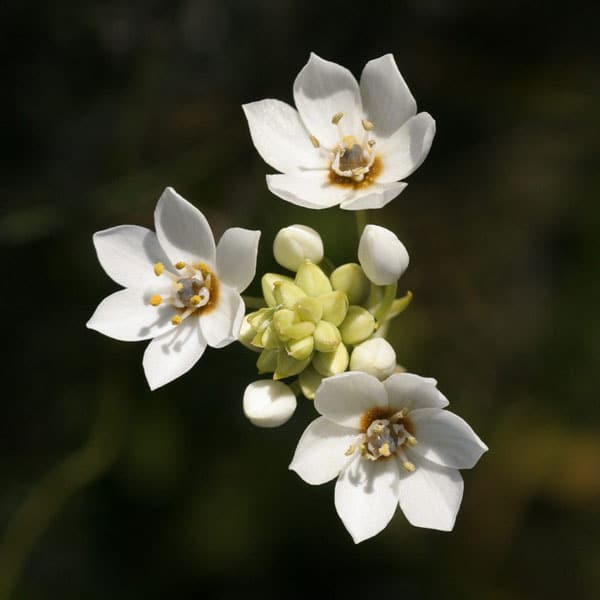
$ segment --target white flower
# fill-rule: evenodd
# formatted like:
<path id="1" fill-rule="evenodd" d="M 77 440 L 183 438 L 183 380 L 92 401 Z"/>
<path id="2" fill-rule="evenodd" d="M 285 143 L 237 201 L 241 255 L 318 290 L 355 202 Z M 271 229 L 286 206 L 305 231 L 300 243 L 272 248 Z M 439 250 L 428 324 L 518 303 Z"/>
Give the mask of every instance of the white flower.
<path id="1" fill-rule="evenodd" d="M 339 205 L 344 209 L 353 210 L 380 208 L 397 196 L 408 184 L 399 182 L 418 168 L 428 154 L 435 132 L 435 120 L 426 112 L 416 113 L 416 103 L 399 71 L 391 53 L 366 63 L 359 84 L 347 68 L 325 60 L 313 53 L 295 80 L 293 90 L 297 110 L 283 102 L 271 98 L 243 105 L 254 145 L 264 160 L 283 174 L 267 175 L 267 184 L 271 192 L 285 200 L 303 207 L 319 209 Z"/>
<path id="2" fill-rule="evenodd" d="M 353 350 L 351 355 L 349 367 L 351 371 L 361 371 L 374 376 L 379 380 L 383 380 L 393 374 L 397 366 L 397 358 L 394 349 L 388 341 L 380 337 L 374 337 L 356 346 Z"/>
<path id="3" fill-rule="evenodd" d="M 292 271 L 296 272 L 302 263 L 308 259 L 314 264 L 318 264 L 323 260 L 324 250 L 322 239 L 319 233 L 312 228 L 302 225 L 296 224 L 281 229 L 277 234 L 274 240 L 273 247 L 273 251 L 275 259 L 280 265 Z"/>
<path id="4" fill-rule="evenodd" d="M 237 339 L 245 308 L 240 294 L 254 278 L 260 232 L 237 228 L 226 230 L 216 247 L 211 229 L 203 214 L 171 188 L 167 188 L 160 197 L 154 213 L 156 233 L 144 227 L 125 225 L 98 232 L 93 237 L 99 261 L 106 272 L 114 281 L 125 288 L 105 298 L 96 309 L 86 326 L 115 339 L 129 341 L 152 339 L 144 354 L 143 365 L 146 377 L 151 389 L 155 389 L 186 373 L 201 357 L 207 345 L 216 348 L 224 347 Z"/>
<path id="5" fill-rule="evenodd" d="M 289 386 L 280 381 L 266 380 L 259 380 L 248 385 L 244 393 L 243 402 L 243 410 L 246 417 L 256 426 L 268 428 L 278 427 L 288 421 L 295 412 L 297 405 L 296 397 Z"/>
<path id="6" fill-rule="evenodd" d="M 338 477 L 335 488 L 335 506 L 342 521 L 356 543 L 376 535 L 388 524 L 399 504 L 409 522 L 416 526 L 447 531 L 452 530 L 463 493 L 463 481 L 458 469 L 473 467 L 487 448 L 464 420 L 443 408 L 448 405 L 447 399 L 437 390 L 435 380 L 407 373 L 395 374 L 382 383 L 368 373 L 349 372 L 324 379 L 315 396 L 315 407 L 322 416 L 311 423 L 302 435 L 290 466 L 309 484 L 318 485 Z"/>
<path id="7" fill-rule="evenodd" d="M 358 255 L 359 261 L 368 279 L 377 285 L 389 285 L 396 282 L 408 267 L 409 261 L 409 256 L 405 247 L 395 234 L 386 228 L 369 224 L 364 228 L 359 242 Z"/>

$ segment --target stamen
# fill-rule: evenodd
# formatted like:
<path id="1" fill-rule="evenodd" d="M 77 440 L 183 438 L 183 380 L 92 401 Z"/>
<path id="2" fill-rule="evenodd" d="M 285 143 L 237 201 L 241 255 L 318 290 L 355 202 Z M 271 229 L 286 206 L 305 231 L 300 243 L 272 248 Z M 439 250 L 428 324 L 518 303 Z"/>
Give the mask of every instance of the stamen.
<path id="1" fill-rule="evenodd" d="M 314 148 L 318 148 L 320 147 L 320 143 L 318 139 L 313 135 L 311 134 L 309 137 L 310 141 Z"/>
<path id="2" fill-rule="evenodd" d="M 345 452 L 345 456 L 351 456 L 356 450 L 356 446 L 355 444 L 351 444 Z"/>
<path id="3" fill-rule="evenodd" d="M 363 127 L 365 131 L 370 131 L 374 128 L 374 124 L 368 120 L 367 119 L 363 119 L 361 122 Z"/>
<path id="4" fill-rule="evenodd" d="M 187 264 L 183 261 L 179 261 L 174 265 L 177 270 L 179 270 L 183 269 L 186 265 Z"/>
<path id="5" fill-rule="evenodd" d="M 367 144 L 372 148 L 376 143 L 376 141 L 372 139 L 371 139 L 367 141 Z"/>
<path id="6" fill-rule="evenodd" d="M 414 472 L 415 470 L 415 465 L 411 462 L 407 460 L 402 463 L 402 466 L 406 471 L 410 472 Z"/>
<path id="7" fill-rule="evenodd" d="M 340 121 L 344 115 L 344 113 L 342 112 L 338 112 L 334 114 L 331 120 L 332 124 L 337 125 Z"/>
<path id="8" fill-rule="evenodd" d="M 163 299 L 160 294 L 155 294 L 153 295 L 152 295 L 149 301 L 149 304 L 155 307 L 157 307 L 162 303 Z"/>
<path id="9" fill-rule="evenodd" d="M 391 454 L 390 447 L 389 443 L 385 442 L 379 449 L 379 454 L 385 457 L 389 457 Z"/>
<path id="10" fill-rule="evenodd" d="M 409 435 L 406 440 L 406 442 L 410 447 L 414 446 L 418 443 L 416 438 L 414 436 L 410 435 Z"/>
<path id="11" fill-rule="evenodd" d="M 183 320 L 181 316 L 180 315 L 176 315 L 172 317 L 171 322 L 174 326 L 177 326 L 181 324 Z"/>
<path id="12" fill-rule="evenodd" d="M 190 298 L 190 304 L 194 306 L 198 306 L 202 300 L 202 299 L 199 295 L 195 295 Z"/>
<path id="13" fill-rule="evenodd" d="M 154 264 L 153 269 L 156 276 L 159 276 L 164 272 L 165 268 L 163 263 L 162 262 L 158 262 Z"/>

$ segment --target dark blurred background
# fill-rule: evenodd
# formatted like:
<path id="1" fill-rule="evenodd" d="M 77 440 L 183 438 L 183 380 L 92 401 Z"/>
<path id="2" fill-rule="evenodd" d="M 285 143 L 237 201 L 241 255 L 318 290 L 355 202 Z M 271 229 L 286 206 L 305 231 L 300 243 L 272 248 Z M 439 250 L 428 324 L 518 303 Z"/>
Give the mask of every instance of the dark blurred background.
<path id="1" fill-rule="evenodd" d="M 599 3 L 483 2 L 428 0 L 354 3 L 280 0 L 17 2 L 0 2 L 0 45 L 2 49 L 0 227 L 2 266 L 3 411 L 0 439 L 0 596 L 22 599 L 260 598 L 351 597 L 535 599 L 600 597 L 600 377 L 600 242 L 600 148 Z M 392 51 L 420 107 L 435 116 L 438 130 L 430 155 L 401 196 L 369 219 L 394 229 L 411 253 L 411 266 L 399 284 L 416 295 L 411 308 L 396 321 L 391 334 L 401 362 L 412 372 L 435 377 L 452 404 L 491 447 L 475 470 L 464 472 L 465 496 L 453 534 L 411 528 L 399 511 L 383 534 L 356 547 L 335 514 L 332 484 L 312 488 L 286 469 L 300 434 L 315 412 L 305 400 L 292 421 L 276 431 L 253 428 L 240 412 L 243 387 L 256 378 L 253 355 L 238 345 L 207 353 L 189 374 L 151 394 L 140 367 L 144 344 L 119 343 L 84 328 L 99 300 L 117 288 L 98 265 L 91 241 L 93 231 L 124 223 L 152 226 L 153 205 L 168 184 L 204 211 L 218 235 L 229 225 L 263 229 L 259 269 L 275 269 L 269 248 L 277 228 L 293 223 L 309 224 L 324 233 L 328 253 L 337 263 L 355 257 L 354 214 L 338 210 L 310 211 L 294 207 L 269 194 L 263 181 L 267 168 L 252 146 L 240 104 L 270 96 L 292 102 L 292 82 L 312 50 L 359 73 L 367 60 Z"/>

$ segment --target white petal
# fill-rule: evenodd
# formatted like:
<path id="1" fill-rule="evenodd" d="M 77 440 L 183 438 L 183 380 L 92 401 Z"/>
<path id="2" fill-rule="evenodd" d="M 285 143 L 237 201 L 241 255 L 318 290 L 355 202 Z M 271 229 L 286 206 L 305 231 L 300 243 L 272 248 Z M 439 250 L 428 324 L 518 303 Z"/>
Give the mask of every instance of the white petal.
<path id="1" fill-rule="evenodd" d="M 410 412 L 410 418 L 413 424 L 418 442 L 413 451 L 433 462 L 443 466 L 460 469 L 473 467 L 488 448 L 463 419 L 451 412 L 432 408 L 424 408 Z"/>
<path id="2" fill-rule="evenodd" d="M 398 464 L 394 459 L 370 461 L 359 456 L 340 474 L 335 487 L 335 505 L 339 516 L 355 542 L 358 543 L 375 535 L 384 529 L 392 518 L 398 504 L 399 492 L 399 481 Z"/>
<path id="3" fill-rule="evenodd" d="M 147 228 L 131 225 L 124 225 L 97 232 L 92 236 L 99 262 L 111 279 L 123 287 L 135 287 L 140 288 L 157 282 L 153 269 L 153 265 L 158 262 L 162 262 L 168 268 L 169 262 L 157 239 L 156 234 Z"/>
<path id="4" fill-rule="evenodd" d="M 172 327 L 170 320 L 176 311 L 171 305 L 162 305 L 158 307 L 150 306 L 149 301 L 152 293 L 136 289 L 125 289 L 114 293 L 103 300 L 96 309 L 86 326 L 112 338 L 123 341 L 136 341 L 148 339 L 161 335 Z"/>
<path id="5" fill-rule="evenodd" d="M 244 304 L 239 293 L 225 285 L 220 285 L 218 299 L 215 307 L 205 313 L 201 313 L 200 318 L 200 324 L 203 335 L 210 347 L 217 348 L 221 348 L 237 340 L 241 327 L 242 320 L 244 315 Z"/>
<path id="6" fill-rule="evenodd" d="M 356 210 L 379 209 L 386 205 L 395 198 L 407 187 L 407 183 L 398 182 L 382 183 L 375 183 L 367 187 L 355 191 L 351 194 L 340 204 L 340 208 L 347 210 Z"/>
<path id="7" fill-rule="evenodd" d="M 178 326 L 173 326 L 173 330 L 153 339 L 146 349 L 143 359 L 144 371 L 151 391 L 172 381 L 190 370 L 203 354 L 207 345 L 201 333 L 197 317 L 193 316 L 187 318 Z"/>
<path id="8" fill-rule="evenodd" d="M 444 395 L 437 389 L 435 380 L 430 378 L 425 378 L 415 374 L 409 373 L 399 373 L 391 376 L 384 382 L 384 386 L 388 395 L 389 403 L 390 407 L 399 410 L 403 408 L 407 408 L 411 410 L 423 408 L 443 408 L 449 404 Z"/>
<path id="9" fill-rule="evenodd" d="M 390 182 L 403 179 L 412 173 L 420 166 L 427 156 L 431 147 L 435 133 L 436 127 L 434 119 L 427 113 L 421 112 L 408 121 L 388 139 L 380 141 L 379 148 L 382 158 L 383 168 L 378 180 L 382 182 Z"/>
<path id="10" fill-rule="evenodd" d="M 360 88 L 366 118 L 375 124 L 374 134 L 378 137 L 388 137 L 401 127 L 403 123 L 416 114 L 416 102 L 398 69 L 394 59 L 390 53 L 379 58 L 369 61 L 364 68 L 360 80 Z"/>
<path id="11" fill-rule="evenodd" d="M 294 471 L 306 482 L 312 485 L 319 485 L 335 478 L 351 459 L 345 453 L 357 435 L 355 431 L 335 424 L 324 417 L 319 417 L 308 426 L 300 439 L 293 458 L 289 468 Z"/>
<path id="12" fill-rule="evenodd" d="M 213 234 L 205 217 L 199 210 L 175 192 L 174 188 L 166 188 L 158 202 L 154 213 L 156 231 L 160 244 L 173 264 L 181 261 L 193 263 L 205 262 L 212 268 L 215 263 L 215 246 Z"/>
<path id="13" fill-rule="evenodd" d="M 307 169 L 324 168 L 328 166 L 322 152 L 315 148 L 310 141 L 309 134 L 303 124 L 297 111 L 286 103 L 272 99 L 260 100 L 242 106 L 249 125 L 252 140 L 262 159 L 277 170 L 283 173 L 295 173 Z"/>
<path id="14" fill-rule="evenodd" d="M 394 233 L 383 227 L 369 224 L 364 228 L 359 242 L 358 255 L 359 261 L 368 279 L 377 285 L 384 286 L 397 282 L 409 264 L 409 256 L 405 247 Z"/>
<path id="15" fill-rule="evenodd" d="M 296 397 L 289 386 L 280 381 L 266 380 L 259 380 L 247 385 L 243 398 L 243 410 L 245 415 L 254 425 L 267 428 L 278 427 L 288 421 L 295 412 L 297 405 Z"/>
<path id="16" fill-rule="evenodd" d="M 350 71 L 336 63 L 324 60 L 312 52 L 309 60 L 298 75 L 294 83 L 294 100 L 301 118 L 308 132 L 316 136 L 323 146 L 332 147 L 339 139 L 338 129 L 331 121 L 333 116 L 339 112 L 344 113 L 341 124 L 347 134 L 356 135 L 362 131 L 360 124 L 362 117 L 362 106 L 358 84 Z"/>
<path id="17" fill-rule="evenodd" d="M 327 180 L 329 173 L 325 170 L 306 173 L 301 175 L 289 175 L 283 174 L 266 176 L 268 189 L 275 195 L 293 204 L 307 208 L 316 209 L 329 208 L 354 197 L 354 191 L 350 188 L 331 185 Z"/>
<path id="18" fill-rule="evenodd" d="M 219 280 L 240 293 L 251 283 L 255 275 L 258 246 L 261 232 L 240 228 L 230 228 L 224 232 L 217 245 L 216 256 L 217 271 Z"/>
<path id="19" fill-rule="evenodd" d="M 314 399 L 315 407 L 321 414 L 339 425 L 359 430 L 361 426 L 361 419 L 364 414 L 375 407 L 388 408 L 388 401 L 383 384 L 373 376 L 366 373 L 356 371 L 344 373 L 324 379 L 317 391 Z"/>
<path id="20" fill-rule="evenodd" d="M 400 467 L 400 506 L 408 521 L 415 526 L 445 531 L 449 531 L 453 529 L 457 513 L 461 503 L 463 492 L 463 481 L 459 470 L 439 466 L 412 454 L 408 455 L 416 466 L 415 471 L 411 473 Z"/>

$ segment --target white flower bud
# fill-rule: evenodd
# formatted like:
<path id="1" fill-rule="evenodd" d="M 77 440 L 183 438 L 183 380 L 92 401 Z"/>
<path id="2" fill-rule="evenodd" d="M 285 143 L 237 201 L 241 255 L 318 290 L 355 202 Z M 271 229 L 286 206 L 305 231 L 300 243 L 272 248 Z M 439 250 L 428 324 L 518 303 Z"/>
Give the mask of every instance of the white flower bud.
<path id="1" fill-rule="evenodd" d="M 396 354 L 393 348 L 388 341 L 382 338 L 372 338 L 362 343 L 355 347 L 352 353 L 350 361 L 350 370 L 355 371 L 363 371 L 376 377 L 380 380 L 384 380 L 395 372 L 396 366 Z"/>
<path id="2" fill-rule="evenodd" d="M 281 382 L 270 380 L 258 380 L 248 385 L 244 393 L 243 402 L 243 410 L 246 417 L 256 426 L 268 428 L 278 427 L 288 421 L 296 410 L 297 403 L 295 395 L 287 385 Z"/>
<path id="3" fill-rule="evenodd" d="M 409 256 L 407 250 L 394 233 L 383 227 L 372 225 L 367 225 L 363 232 L 359 243 L 358 254 L 359 261 L 368 279 L 377 285 L 390 285 L 398 280 L 409 264 Z"/>
<path id="4" fill-rule="evenodd" d="M 297 271 L 301 264 L 307 259 L 316 265 L 322 261 L 324 254 L 323 242 L 318 232 L 311 228 L 303 225 L 296 224 L 282 229 L 276 235 L 273 245 L 273 251 L 275 259 L 280 265 L 292 271 Z"/>

